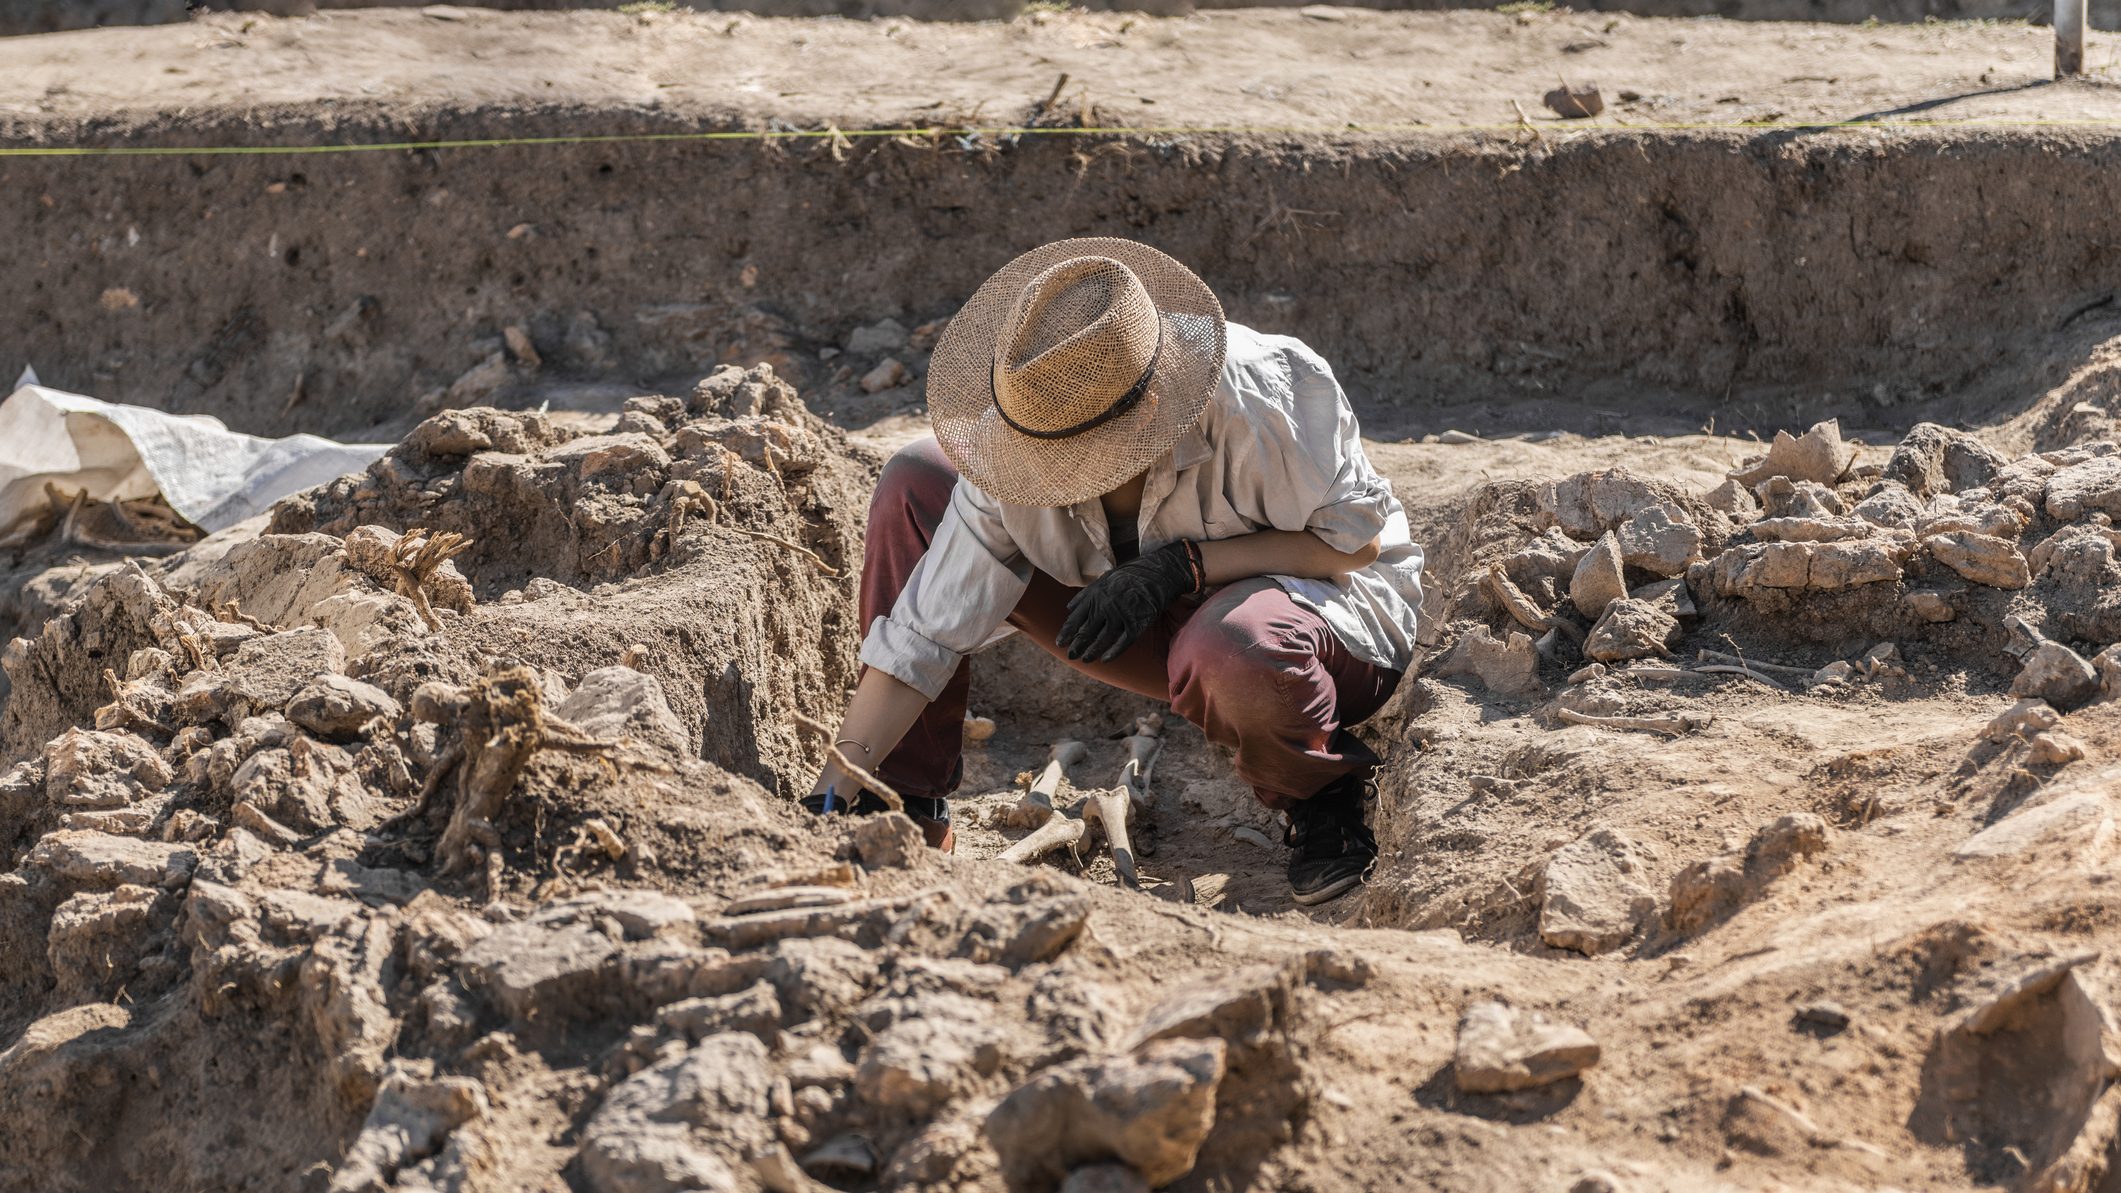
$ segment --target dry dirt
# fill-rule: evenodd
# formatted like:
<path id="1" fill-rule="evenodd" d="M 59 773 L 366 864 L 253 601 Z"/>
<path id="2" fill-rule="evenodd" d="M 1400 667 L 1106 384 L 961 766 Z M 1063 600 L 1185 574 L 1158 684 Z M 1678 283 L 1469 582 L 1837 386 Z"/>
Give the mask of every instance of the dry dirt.
<path id="1" fill-rule="evenodd" d="M 0 42 L 0 113 L 107 118 L 171 110 L 262 109 L 284 104 L 385 104 L 406 115 L 439 108 L 593 106 L 847 129 L 1014 122 L 1065 73 L 1065 115 L 1092 104 L 1099 124 L 1146 127 L 1333 130 L 1406 126 L 1513 126 L 1518 103 L 1536 124 L 1559 131 L 1644 125 L 1914 119 L 2110 119 L 2121 114 L 2121 95 L 2097 83 L 2052 85 L 2052 30 L 2010 21 L 1851 28 L 1790 23 L 1655 19 L 1599 12 L 1382 12 L 1245 8 L 1173 18 L 1124 13 L 1035 13 L 1012 22 L 972 24 L 779 19 L 720 13 L 505 12 L 444 6 L 445 20 L 409 8 L 323 12 L 299 19 L 224 12 L 176 26 L 90 30 Z M 1603 87 L 1609 112 L 1594 121 L 1562 122 L 1539 104 L 1558 76 Z M 2096 78 L 2114 65 L 2108 36 L 2094 32 L 2086 61 Z"/>
<path id="2" fill-rule="evenodd" d="M 1286 902 L 1276 829 L 1191 728 L 1171 726 L 1136 836 L 1146 894 L 1119 890 L 1096 831 L 1048 865 L 1004 864 L 1017 782 L 1063 736 L 1091 745 L 1071 783 L 1111 784 L 1138 702 L 1107 699 L 1019 644 L 981 659 L 974 704 L 1000 731 L 971 750 L 957 856 L 921 852 L 906 821 L 810 822 L 786 798 L 819 759 L 790 714 L 829 711 L 850 679 L 861 496 L 900 427 L 853 441 L 808 413 L 769 369 L 725 369 L 692 393 L 576 415 L 444 410 L 373 468 L 170 556 L 77 561 L 24 588 L 0 733 L 17 765 L 0 779 L 0 973 L 0 1187 L 15 1189 L 959 1189 L 1252 1189 L 2108 1188 L 2121 1095 L 2106 956 L 2121 910 L 2109 888 L 2121 625 L 2110 373 L 2098 369 L 1979 438 L 1931 426 L 1859 446 L 1826 429 L 1775 448 L 1723 437 L 1554 437 L 1371 445 L 1436 549 L 1429 658 L 1369 731 L 1389 756 L 1374 817 L 1385 855 L 1364 892 L 1306 915 Z M 394 535 L 419 527 L 473 542 L 424 581 L 399 579 Z M 1620 601 L 1594 617 L 1607 537 Z M 1759 677 L 1705 670 L 1704 648 L 1744 658 Z"/>
<path id="3" fill-rule="evenodd" d="M 55 536 L 0 561 L 0 1189 L 366 1190 L 1369 1189 L 2121 1189 L 2113 802 L 2121 755 L 2121 352 L 2104 239 L 2030 246 L 2001 232 L 2041 225 L 2035 196 L 2109 189 L 2104 140 L 1588 138 L 1542 129 L 1475 143 L 1228 142 L 1090 160 L 877 148 L 745 159 L 734 190 L 703 190 L 699 158 L 579 154 L 543 172 L 489 159 L 0 161 L 24 236 L 0 241 L 54 380 L 269 427 L 380 428 L 400 445 L 376 465 L 203 542 L 128 556 Z M 1098 836 L 1033 868 L 995 860 L 1019 836 L 1017 779 L 1064 737 L 1090 746 L 1071 784 L 1108 786 L 1142 702 L 1096 691 L 1017 642 L 980 657 L 973 703 L 999 730 L 969 753 L 957 856 L 921 852 L 901 819 L 814 823 L 791 802 L 821 759 L 792 714 L 831 716 L 854 673 L 853 595 L 866 495 L 883 454 L 915 433 L 930 322 L 1035 219 L 1005 202 L 975 245 L 950 231 L 1014 185 L 1057 196 L 1069 230 L 1135 230 L 1203 261 L 1243 318 L 1319 339 L 1339 361 L 1433 564 L 1420 667 L 1367 730 L 1388 760 L 1372 816 L 1385 852 L 1365 891 L 1308 913 L 1287 902 L 1277 830 L 1193 729 L 1171 725 L 1136 836 L 1146 894 L 1119 889 Z M 197 22 L 0 44 L 0 98 L 28 142 L 331 128 L 490 131 L 574 102 L 586 129 L 628 101 L 645 129 L 724 119 L 875 126 L 983 100 L 1019 119 L 1067 69 L 1097 104 L 1214 120 L 1492 120 L 1565 58 L 1633 63 L 1679 117 L 1858 115 L 2043 75 L 2045 40 L 2021 28 L 1835 30 L 1541 14 L 1312 20 L 1290 11 L 1164 21 L 1094 14 L 971 29 L 574 13 L 426 17 L 410 11 Z M 1369 239 L 1308 216 L 1331 163 L 1396 210 L 1417 182 L 1482 224 L 1409 221 Z M 1932 113 L 2103 115 L 2113 96 L 2098 84 L 1998 91 Z M 814 92 L 744 91 L 752 65 Z M 907 376 L 872 393 L 857 382 L 890 358 Z M 503 279 L 506 245 L 550 254 Z"/>

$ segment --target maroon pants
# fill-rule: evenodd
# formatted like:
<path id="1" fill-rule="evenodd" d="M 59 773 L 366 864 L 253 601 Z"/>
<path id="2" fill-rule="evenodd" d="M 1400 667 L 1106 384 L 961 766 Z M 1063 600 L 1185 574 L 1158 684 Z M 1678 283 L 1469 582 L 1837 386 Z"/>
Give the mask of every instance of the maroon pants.
<path id="1" fill-rule="evenodd" d="M 1029 640 L 1091 678 L 1169 704 L 1211 740 L 1235 751 L 1235 772 L 1267 807 L 1279 809 L 1309 797 L 1336 779 L 1377 763 L 1376 754 L 1344 730 L 1378 711 L 1402 675 L 1353 656 L 1319 615 L 1295 602 L 1270 579 L 1245 580 L 1217 588 L 1198 603 L 1180 602 L 1118 657 L 1103 663 L 1069 660 L 1055 641 L 1074 591 L 1042 572 L 1034 572 L 1029 589 L 1007 620 Z M 958 474 L 932 437 L 901 449 L 884 469 L 870 509 L 859 601 L 863 627 L 889 612 L 947 509 Z M 955 790 L 961 775 L 962 726 L 970 684 L 968 660 L 879 768 L 879 776 L 903 794 L 942 797 Z"/>

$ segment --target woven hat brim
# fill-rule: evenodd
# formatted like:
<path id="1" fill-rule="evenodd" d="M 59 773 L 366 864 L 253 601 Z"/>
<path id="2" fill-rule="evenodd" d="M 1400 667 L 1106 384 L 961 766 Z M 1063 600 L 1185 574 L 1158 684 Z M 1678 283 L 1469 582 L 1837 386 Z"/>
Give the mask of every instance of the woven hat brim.
<path id="1" fill-rule="evenodd" d="M 1071 505 L 1107 493 L 1141 473 L 1171 448 L 1198 418 L 1218 386 L 1225 350 L 1225 328 L 1221 306 L 1208 286 L 1181 263 L 1148 246 L 1120 238 L 1079 238 L 1051 243 L 1019 256 L 989 278 L 947 325 L 932 354 L 926 384 L 931 423 L 940 445 L 962 475 L 988 495 L 1006 504 L 1051 508 Z M 1096 427 L 1065 439 L 1041 439 L 1010 428 L 994 405 L 991 373 L 997 339 L 1016 299 L 1031 279 L 1056 262 L 1082 256 L 1105 256 L 1119 261 L 1134 272 L 1158 309 L 1163 340 L 1152 380 L 1138 405 Z"/>

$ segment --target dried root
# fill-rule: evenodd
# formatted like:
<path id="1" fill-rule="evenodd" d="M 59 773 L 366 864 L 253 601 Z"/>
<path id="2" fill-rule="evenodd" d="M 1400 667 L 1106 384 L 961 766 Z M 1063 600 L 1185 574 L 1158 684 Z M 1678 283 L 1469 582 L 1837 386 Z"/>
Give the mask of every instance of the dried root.
<path id="1" fill-rule="evenodd" d="M 540 749 L 601 753 L 620 743 L 589 738 L 579 729 L 544 713 L 535 670 L 520 665 L 497 670 L 462 690 L 431 685 L 415 696 L 415 715 L 434 722 L 454 721 L 460 730 L 459 742 L 438 760 L 421 793 L 420 807 L 426 807 L 451 769 L 458 777 L 456 805 L 438 843 L 442 874 L 462 873 L 483 867 L 490 895 L 499 877 L 501 841 L 493 823 L 527 765 Z"/>
<path id="2" fill-rule="evenodd" d="M 424 528 L 415 527 L 402 534 L 390 549 L 390 565 L 395 576 L 397 592 L 411 600 L 429 631 L 439 631 L 441 627 L 426 590 L 431 577 L 442 565 L 470 548 L 474 540 L 453 532 L 434 533 Z"/>

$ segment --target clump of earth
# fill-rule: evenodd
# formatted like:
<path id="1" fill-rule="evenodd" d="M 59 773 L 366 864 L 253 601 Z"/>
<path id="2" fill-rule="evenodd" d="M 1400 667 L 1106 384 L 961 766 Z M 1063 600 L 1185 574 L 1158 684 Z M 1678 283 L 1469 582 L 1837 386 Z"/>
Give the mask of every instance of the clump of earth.
<path id="1" fill-rule="evenodd" d="M 2121 901 L 2108 883 L 2121 703 L 2121 450 L 2089 436 L 2017 455 L 1927 423 L 1884 448 L 1849 442 L 1832 422 L 1778 440 L 1716 485 L 1680 484 L 1616 467 L 1463 488 L 1435 509 L 1433 649 L 1369 733 L 1387 757 L 1373 818 L 1384 853 L 1365 891 L 1307 916 L 1274 899 L 1278 831 L 1194 730 L 1169 725 L 1137 835 L 1145 891 L 1120 889 L 1097 830 L 1029 865 L 1002 859 L 1054 743 L 1081 738 L 1046 795 L 1110 787 L 1143 706 L 1099 697 L 1020 644 L 981 662 L 958 855 L 934 854 L 904 816 L 810 819 L 793 802 L 824 757 L 802 717 L 830 718 L 854 678 L 862 520 L 880 457 L 815 417 L 771 367 L 722 368 L 687 395 L 638 397 L 601 422 L 475 407 L 437 413 L 367 471 L 286 500 L 265 519 L 161 556 L 78 561 L 31 580 L 13 601 L 0 748 L 0 1187 L 372 1190 L 1091 1190 L 1422 1187 L 1555 1189 L 2108 1187 L 2121 1113 L 2109 954 Z"/>

